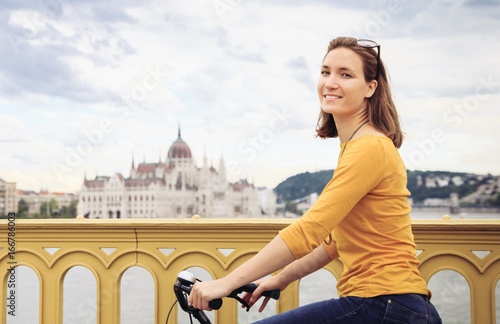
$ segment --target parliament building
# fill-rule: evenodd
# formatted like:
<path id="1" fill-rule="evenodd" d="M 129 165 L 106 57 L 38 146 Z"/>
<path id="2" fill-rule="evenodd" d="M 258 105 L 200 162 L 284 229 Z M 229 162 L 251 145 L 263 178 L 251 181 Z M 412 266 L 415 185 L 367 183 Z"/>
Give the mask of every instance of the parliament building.
<path id="1" fill-rule="evenodd" d="M 98 176 L 92 180 L 85 179 L 79 195 L 78 214 L 91 218 L 187 218 L 196 214 L 208 218 L 247 217 L 262 217 L 262 209 L 259 204 L 259 194 L 257 189 L 245 180 L 241 180 L 236 183 L 229 183 L 226 177 L 224 160 L 221 156 L 218 170 L 208 165 L 206 154 L 201 168 L 195 165 L 189 146 L 182 139 L 179 127 L 178 137 L 169 148 L 165 162 L 140 163 L 136 166 L 133 159 L 131 164 L 130 175 L 127 179 L 120 172 L 110 176 Z"/>

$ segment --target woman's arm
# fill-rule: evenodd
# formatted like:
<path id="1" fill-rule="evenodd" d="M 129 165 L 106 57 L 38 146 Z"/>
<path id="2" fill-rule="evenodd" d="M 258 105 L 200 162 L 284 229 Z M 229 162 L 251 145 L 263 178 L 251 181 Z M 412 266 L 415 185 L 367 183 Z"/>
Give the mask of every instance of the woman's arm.
<path id="1" fill-rule="evenodd" d="M 316 271 L 325 266 L 332 261 L 332 260 L 325 250 L 322 244 L 310 253 L 304 257 L 295 261 L 287 266 L 280 272 L 276 275 L 284 285 L 285 283 L 287 287 L 291 283 L 308 275 Z"/>
<path id="2" fill-rule="evenodd" d="M 260 297 L 262 292 L 275 289 L 284 290 L 289 284 L 314 272 L 325 266 L 332 261 L 331 257 L 327 253 L 323 245 L 321 245 L 305 256 L 304 257 L 293 262 L 287 266 L 280 272 L 277 275 L 260 280 L 258 288 L 251 294 L 244 295 L 244 299 L 249 303 L 249 306 L 253 306 L 257 302 Z M 266 307 L 269 297 L 266 297 L 259 309 L 260 312 Z"/>
<path id="3" fill-rule="evenodd" d="M 262 250 L 249 260 L 223 278 L 217 280 L 195 283 L 189 297 L 189 301 L 195 308 L 207 310 L 210 309 L 208 305 L 209 301 L 218 298 L 225 297 L 237 288 L 263 277 L 282 268 L 295 260 L 293 255 L 290 250 L 281 237 L 278 234 L 272 241 L 265 246 Z"/>

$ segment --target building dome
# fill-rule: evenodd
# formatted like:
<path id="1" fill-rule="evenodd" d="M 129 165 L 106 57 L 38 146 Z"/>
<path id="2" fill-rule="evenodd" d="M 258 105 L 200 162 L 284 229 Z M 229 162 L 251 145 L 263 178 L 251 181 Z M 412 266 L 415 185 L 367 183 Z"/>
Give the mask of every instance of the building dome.
<path id="1" fill-rule="evenodd" d="M 182 140 L 181 135 L 180 129 L 179 127 L 178 136 L 178 137 L 174 142 L 169 149 L 168 154 L 168 160 L 170 160 L 178 158 L 192 158 L 191 150 L 190 149 L 188 145 Z"/>

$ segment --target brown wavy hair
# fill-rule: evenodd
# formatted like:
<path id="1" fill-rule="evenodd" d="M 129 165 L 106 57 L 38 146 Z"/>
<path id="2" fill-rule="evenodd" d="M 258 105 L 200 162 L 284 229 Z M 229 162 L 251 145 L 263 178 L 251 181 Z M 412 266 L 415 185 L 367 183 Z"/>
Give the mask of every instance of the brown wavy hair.
<path id="1" fill-rule="evenodd" d="M 367 99 L 366 109 L 364 113 L 364 119 L 392 140 L 394 144 L 397 148 L 401 147 L 403 140 L 403 136 L 400 125 L 397 111 L 393 101 L 387 73 L 384 64 L 380 58 L 378 80 L 378 85 L 373 95 Z M 357 44 L 357 39 L 349 37 L 338 37 L 329 42 L 327 52 L 323 60 L 330 51 L 336 48 L 344 47 L 353 51 L 360 56 L 362 60 L 365 80 L 368 82 L 375 79 L 377 72 L 377 54 L 376 49 L 363 47 Z M 325 138 L 338 137 L 338 132 L 333 115 L 325 112 L 321 108 L 316 129 L 316 137 Z"/>

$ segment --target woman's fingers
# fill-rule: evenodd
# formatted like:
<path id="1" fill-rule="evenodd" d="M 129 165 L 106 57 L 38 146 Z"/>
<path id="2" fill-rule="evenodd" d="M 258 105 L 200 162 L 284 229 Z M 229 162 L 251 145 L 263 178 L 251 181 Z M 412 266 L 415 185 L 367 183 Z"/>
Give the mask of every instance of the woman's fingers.
<path id="1" fill-rule="evenodd" d="M 270 297 L 265 297 L 265 298 L 262 303 L 260 307 L 259 308 L 259 312 L 262 312 L 264 310 L 268 303 L 270 299 Z"/>

